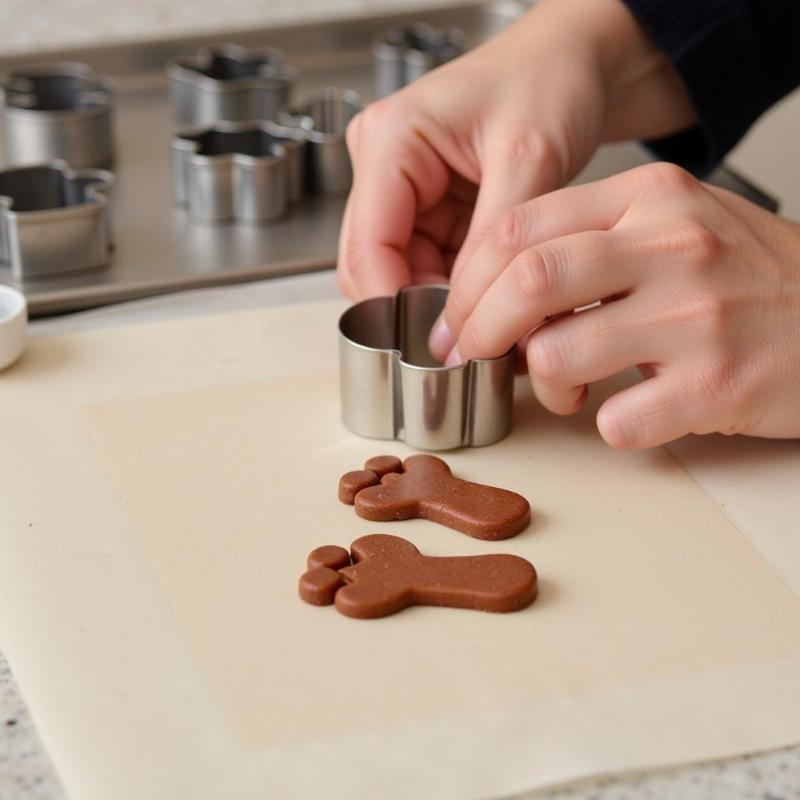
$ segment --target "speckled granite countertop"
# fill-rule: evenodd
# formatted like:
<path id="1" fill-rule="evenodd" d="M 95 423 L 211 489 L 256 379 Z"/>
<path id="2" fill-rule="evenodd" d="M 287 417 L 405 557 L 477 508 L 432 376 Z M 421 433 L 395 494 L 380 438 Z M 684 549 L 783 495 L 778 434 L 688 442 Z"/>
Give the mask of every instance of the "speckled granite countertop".
<path id="1" fill-rule="evenodd" d="M 458 0 L 289 0 L 195 0 L 191 4 L 174 0 L 139 0 L 135 3 L 105 0 L 4 0 L 0 5 L 0 50 L 4 55 L 151 38 L 163 38 L 302 21 L 455 4 Z M 525 796 L 531 800 L 635 800 L 800 800 L 800 746 L 777 751 L 695 766 L 586 782 Z M 0 652 L 0 799 L 5 800 L 64 800 L 64 794 L 5 659 Z M 800 182 L 796 167 L 787 170 L 786 163 L 776 157 L 781 144 L 794 142 L 800 115 L 800 102 L 785 104 L 743 146 L 733 160 L 735 165 L 761 178 L 782 197 L 786 211 L 795 212 L 800 208 Z M 334 291 L 332 276 L 328 273 L 255 285 L 209 290 L 134 304 L 145 316 L 165 309 L 234 307 L 263 302 L 283 283 L 290 295 L 301 284 L 303 296 L 326 296 Z M 106 310 L 74 317 L 74 327 L 85 327 L 78 317 L 114 313 Z M 44 322 L 42 328 L 60 323 Z"/>
<path id="2" fill-rule="evenodd" d="M 0 651 L 0 796 L 5 800 L 62 800 L 63 796 L 56 774 L 40 742 L 31 717 L 19 693 L 8 663 Z"/>

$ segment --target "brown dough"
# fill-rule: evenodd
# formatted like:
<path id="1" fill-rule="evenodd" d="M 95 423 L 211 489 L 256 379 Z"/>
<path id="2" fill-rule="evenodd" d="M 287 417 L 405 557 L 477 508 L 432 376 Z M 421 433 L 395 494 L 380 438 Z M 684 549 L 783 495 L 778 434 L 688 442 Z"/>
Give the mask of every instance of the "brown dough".
<path id="1" fill-rule="evenodd" d="M 384 521 L 423 518 L 451 527 L 479 539 L 498 540 L 514 536 L 528 525 L 531 515 L 530 505 L 524 497 L 511 491 L 471 482 L 454 477 L 444 460 L 431 455 L 413 455 L 402 461 L 390 456 L 378 456 L 366 462 L 365 469 L 346 473 L 339 481 L 339 499 L 346 504 L 354 504 L 357 515 L 372 521 Z"/>
<path id="2" fill-rule="evenodd" d="M 316 549 L 309 554 L 307 561 L 307 572 L 300 578 L 299 592 L 302 599 L 313 605 L 328 605 L 334 602 L 334 595 L 339 588 L 344 585 L 344 578 L 336 571 L 351 564 L 349 552 L 344 548 L 336 546 L 323 546 Z"/>
<path id="3" fill-rule="evenodd" d="M 379 478 L 389 473 L 396 472 L 402 472 L 403 466 L 401 459 L 395 456 L 381 455 L 370 458 L 365 462 L 364 469 L 375 473 Z"/>
<path id="4" fill-rule="evenodd" d="M 380 478 L 374 471 L 366 470 L 358 470 L 349 472 L 342 476 L 339 482 L 338 495 L 339 500 L 344 503 L 350 505 L 354 504 L 356 495 L 362 490 L 379 482 Z"/>
<path id="5" fill-rule="evenodd" d="M 511 612 L 523 609 L 534 601 L 537 591 L 537 573 L 527 560 L 513 555 L 501 554 L 449 557 L 423 556 L 411 542 L 395 536 L 372 533 L 354 541 L 349 555 L 344 548 L 329 546 L 315 549 L 308 558 L 308 570 L 300 579 L 299 590 L 302 600 L 317 605 L 334 604 L 342 614 L 361 619 L 387 616 L 413 605 L 443 606 L 495 612 Z"/>
<path id="6" fill-rule="evenodd" d="M 358 470 L 346 473 L 340 480 L 339 487 L 339 498 L 343 503 L 351 505 L 354 503 L 355 495 L 364 488 L 374 485 L 385 475 L 391 472 L 402 472 L 403 465 L 401 460 L 394 456 L 377 456 L 367 460 L 363 470 Z"/>

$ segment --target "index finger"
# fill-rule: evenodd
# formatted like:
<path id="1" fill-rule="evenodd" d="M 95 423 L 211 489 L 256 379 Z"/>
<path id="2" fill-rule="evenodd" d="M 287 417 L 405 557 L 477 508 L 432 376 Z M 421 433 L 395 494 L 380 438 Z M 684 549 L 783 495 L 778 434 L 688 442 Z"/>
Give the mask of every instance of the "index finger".
<path id="1" fill-rule="evenodd" d="M 480 245 L 458 276 L 453 280 L 443 316 L 453 341 L 459 337 L 463 326 L 486 292 L 514 259 L 527 249 L 554 239 L 586 231 L 606 231 L 614 226 L 627 209 L 629 201 L 628 193 L 620 190 L 624 178 L 613 178 L 605 181 L 560 189 L 518 206 L 510 211 Z M 436 352 L 437 356 L 444 357 L 446 353 Z"/>
<path id="2" fill-rule="evenodd" d="M 390 106 L 394 97 L 367 108 L 353 120 L 348 134 L 354 177 L 348 204 L 347 224 L 343 228 L 339 245 L 339 269 L 343 271 L 346 283 L 362 297 L 390 295 L 411 282 L 411 272 L 407 261 L 406 250 L 411 240 L 417 215 L 433 206 L 446 193 L 449 177 L 448 170 L 435 150 L 407 117 Z"/>
<path id="3" fill-rule="evenodd" d="M 520 254 L 498 277 L 486 292 L 462 327 L 458 341 L 445 363 L 451 365 L 475 358 L 489 358 L 499 356 L 548 318 L 595 302 L 604 298 L 634 291 L 641 278 L 641 266 L 647 254 L 639 233 L 614 231 L 584 231 L 538 245 Z"/>

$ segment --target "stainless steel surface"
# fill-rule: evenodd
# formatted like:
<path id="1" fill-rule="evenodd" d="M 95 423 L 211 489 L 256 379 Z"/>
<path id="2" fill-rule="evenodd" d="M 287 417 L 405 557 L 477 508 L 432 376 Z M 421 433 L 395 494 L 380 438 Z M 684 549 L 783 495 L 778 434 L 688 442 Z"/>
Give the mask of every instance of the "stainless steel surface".
<path id="1" fill-rule="evenodd" d="M 199 50 L 195 55 L 179 56 L 171 60 L 166 67 L 173 110 L 176 120 L 183 125 L 210 125 L 220 120 L 240 122 L 262 119 L 275 120 L 279 111 L 288 103 L 293 73 L 286 65 L 284 52 L 276 48 L 264 48 L 250 50 L 235 44 L 225 44 Z"/>
<path id="2" fill-rule="evenodd" d="M 104 170 L 70 170 L 64 161 L 9 169 L 0 172 L 0 261 L 7 263 L 15 277 L 25 279 L 100 267 L 108 263 L 111 247 L 111 229 L 109 193 L 113 184 L 113 174 Z"/>
<path id="3" fill-rule="evenodd" d="M 28 164 L 60 159 L 76 168 L 109 166 L 113 160 L 112 113 L 112 89 L 107 80 L 93 74 L 87 65 L 76 63 L 51 63 L 10 71 L 2 81 L 3 98 L 2 113 L 6 161 L 11 164 Z"/>
<path id="4" fill-rule="evenodd" d="M 352 168 L 345 140 L 345 134 L 348 123 L 364 106 L 358 93 L 350 89 L 327 87 L 310 95 L 296 108 L 279 117 L 286 125 L 295 126 L 304 132 L 309 146 L 307 163 L 309 188 L 312 192 L 323 195 L 336 195 L 348 192 L 352 182 Z"/>
<path id="5" fill-rule="evenodd" d="M 292 200 L 300 200 L 303 195 L 306 142 L 300 137 L 292 139 L 277 135 L 268 123 L 239 123 L 219 122 L 213 127 L 196 131 L 179 133 L 172 140 L 173 193 L 176 203 L 187 208 L 192 216 L 201 220 L 257 222 L 275 219 L 286 213 Z"/>
<path id="6" fill-rule="evenodd" d="M 430 354 L 427 341 L 431 328 L 444 306 L 448 289 L 442 286 L 415 286 L 403 289 L 394 297 L 375 298 L 358 303 L 343 314 L 340 320 L 340 383 L 342 420 L 349 429 L 362 436 L 381 439 L 403 439 L 412 447 L 428 450 L 448 450 L 463 446 L 483 446 L 498 441 L 510 432 L 515 359 L 513 351 L 497 359 L 471 361 L 456 367 L 442 367 Z"/>
<path id="7" fill-rule="evenodd" d="M 465 48 L 465 37 L 463 31 L 454 27 L 439 28 L 423 23 L 419 23 L 406 27 L 389 30 L 374 41 L 373 49 L 375 93 L 377 97 L 384 97 L 398 90 L 427 72 L 463 53 Z"/>
<path id="8" fill-rule="evenodd" d="M 26 292 L 32 316 L 64 312 L 171 291 L 307 272 L 334 266 L 344 197 L 308 197 L 297 212 L 265 225 L 213 225 L 193 220 L 186 210 L 173 206 L 169 146 L 174 131 L 164 68 L 168 59 L 232 41 L 246 48 L 279 47 L 299 73 L 295 91 L 300 98 L 329 85 L 349 86 L 367 101 L 372 95 L 373 74 L 371 44 L 381 32 L 421 21 L 437 26 L 456 26 L 464 30 L 471 44 L 506 26 L 524 6 L 507 2 L 498 4 L 467 3 L 463 6 L 313 25 L 298 25 L 215 36 L 187 38 L 49 54 L 54 61 L 84 61 L 96 73 L 114 78 L 117 157 L 114 194 L 115 246 L 110 266 L 90 273 L 35 280 L 16 279 L 9 268 L 0 266 L 0 283 L 12 284 Z M 638 147 L 629 145 L 602 150 L 582 179 L 596 179 L 645 161 Z M 39 57 L 0 58 L 0 73 L 21 68 Z M 740 189 L 749 197 L 750 187 L 745 183 Z"/>

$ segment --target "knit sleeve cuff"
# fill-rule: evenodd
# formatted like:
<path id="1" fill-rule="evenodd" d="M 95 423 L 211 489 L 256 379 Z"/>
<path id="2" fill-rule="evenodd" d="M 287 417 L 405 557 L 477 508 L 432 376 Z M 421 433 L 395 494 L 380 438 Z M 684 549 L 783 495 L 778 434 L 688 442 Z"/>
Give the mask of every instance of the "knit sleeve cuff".
<path id="1" fill-rule="evenodd" d="M 645 143 L 661 159 L 676 162 L 698 175 L 709 173 L 743 136 L 751 125 L 771 103 L 770 77 L 763 60 L 760 43 L 748 8 L 742 0 L 622 0 L 654 42 L 667 56 L 684 82 L 698 121 L 697 128 Z"/>

